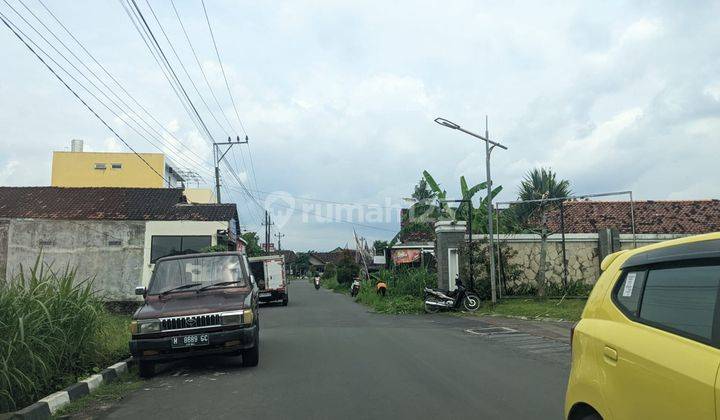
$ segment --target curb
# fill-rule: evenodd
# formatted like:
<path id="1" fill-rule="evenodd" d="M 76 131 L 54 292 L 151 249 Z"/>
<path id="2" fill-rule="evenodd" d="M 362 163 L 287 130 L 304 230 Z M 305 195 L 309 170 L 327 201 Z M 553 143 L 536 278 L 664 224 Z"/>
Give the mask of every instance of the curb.
<path id="1" fill-rule="evenodd" d="M 108 383 L 117 380 L 120 375 L 126 372 L 135 362 L 130 358 L 108 367 L 98 374 L 95 374 L 72 385 L 62 390 L 49 395 L 35 403 L 11 414 L 10 419 L 45 420 L 50 418 L 58 410 L 69 403 L 92 393 L 103 383 Z"/>

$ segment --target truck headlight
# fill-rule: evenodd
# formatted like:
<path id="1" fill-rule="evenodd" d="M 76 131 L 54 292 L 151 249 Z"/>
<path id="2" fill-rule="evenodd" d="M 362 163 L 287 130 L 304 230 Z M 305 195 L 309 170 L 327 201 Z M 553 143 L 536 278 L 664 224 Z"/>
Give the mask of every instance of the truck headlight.
<path id="1" fill-rule="evenodd" d="M 253 313 L 251 309 L 246 309 L 237 311 L 223 312 L 221 315 L 223 325 L 251 325 L 253 322 Z"/>
<path id="2" fill-rule="evenodd" d="M 159 332 L 161 329 L 161 325 L 160 320 L 156 319 L 143 319 L 139 320 L 135 320 L 131 322 L 130 329 L 132 334 L 142 334 L 155 332 Z"/>

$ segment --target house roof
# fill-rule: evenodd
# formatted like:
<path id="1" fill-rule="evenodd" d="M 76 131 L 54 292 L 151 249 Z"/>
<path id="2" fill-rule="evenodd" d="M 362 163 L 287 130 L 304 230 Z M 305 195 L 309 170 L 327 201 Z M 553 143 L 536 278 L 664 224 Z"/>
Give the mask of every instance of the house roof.
<path id="1" fill-rule="evenodd" d="M 283 255 L 285 263 L 289 264 L 290 263 L 294 263 L 297 259 L 297 255 L 294 251 L 290 250 L 275 250 L 277 251 L 272 251 L 266 252 L 262 251 L 260 255 Z"/>
<path id="2" fill-rule="evenodd" d="M 637 234 L 699 234 L 720 231 L 720 200 L 685 200 L 681 201 L 638 201 L 634 202 L 635 229 Z M 616 228 L 621 233 L 632 233 L 630 201 L 579 201 L 563 203 L 565 233 L 594 233 L 605 228 Z M 560 214 L 559 209 L 555 209 L 548 213 L 548 225 L 550 230 L 560 232 Z"/>
<path id="3" fill-rule="evenodd" d="M 321 261 L 326 264 L 331 263 L 337 265 L 346 253 L 350 258 L 355 259 L 357 251 L 355 250 L 339 248 L 329 252 L 313 252 L 309 254 L 315 257 Z"/>
<path id="4" fill-rule="evenodd" d="M 81 188 L 49 187 L 0 187 L 0 218 L 27 218 L 69 220 L 152 220 L 165 221 L 180 220 L 203 221 L 222 221 L 237 220 L 236 204 L 187 204 L 182 189 L 160 188 L 113 188 L 103 187 Z"/>

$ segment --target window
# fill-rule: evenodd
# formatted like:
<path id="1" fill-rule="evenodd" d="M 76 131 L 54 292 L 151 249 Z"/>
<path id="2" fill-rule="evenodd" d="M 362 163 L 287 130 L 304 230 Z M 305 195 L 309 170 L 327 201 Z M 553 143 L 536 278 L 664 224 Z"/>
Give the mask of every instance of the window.
<path id="1" fill-rule="evenodd" d="M 648 273 L 645 270 L 641 271 L 631 271 L 626 273 L 618 288 L 615 290 L 615 298 L 620 307 L 634 316 L 636 316 L 645 281 L 646 273 Z"/>
<path id="2" fill-rule="evenodd" d="M 183 253 L 199 253 L 204 248 L 211 246 L 211 241 L 210 236 L 186 236 L 182 238 L 182 249 Z"/>
<path id="3" fill-rule="evenodd" d="M 122 169 L 122 164 L 120 163 L 112 163 L 111 166 L 112 169 Z"/>
<path id="4" fill-rule="evenodd" d="M 105 170 L 106 168 L 106 164 L 104 163 L 95 163 L 94 169 L 95 168 L 97 170 Z"/>
<path id="5" fill-rule="evenodd" d="M 720 285 L 720 265 L 705 265 L 703 266 L 691 266 L 663 269 L 651 269 L 647 276 L 639 315 L 640 319 L 681 334 L 686 334 L 708 341 L 712 339 L 712 333 L 715 315 L 718 292 Z"/>
<path id="6" fill-rule="evenodd" d="M 200 252 L 204 248 L 211 246 L 211 236 L 207 236 L 153 236 L 151 240 L 151 262 L 153 263 L 159 258 L 172 255 L 194 253 Z"/>

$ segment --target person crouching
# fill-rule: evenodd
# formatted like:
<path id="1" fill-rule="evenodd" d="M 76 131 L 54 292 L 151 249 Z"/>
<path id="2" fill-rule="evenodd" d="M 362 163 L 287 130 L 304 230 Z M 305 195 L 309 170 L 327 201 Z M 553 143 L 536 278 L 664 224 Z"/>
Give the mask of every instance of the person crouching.
<path id="1" fill-rule="evenodd" d="M 381 297 L 385 297 L 387 290 L 387 284 L 381 281 L 377 283 L 376 288 L 377 294 L 383 296 Z"/>

